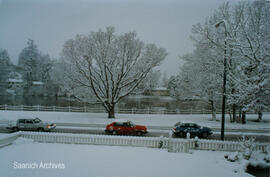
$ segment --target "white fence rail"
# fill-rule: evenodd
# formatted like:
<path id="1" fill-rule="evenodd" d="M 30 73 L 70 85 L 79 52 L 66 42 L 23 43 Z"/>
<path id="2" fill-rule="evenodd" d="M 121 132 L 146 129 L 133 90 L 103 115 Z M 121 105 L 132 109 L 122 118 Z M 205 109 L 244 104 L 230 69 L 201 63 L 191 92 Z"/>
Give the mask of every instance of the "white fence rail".
<path id="1" fill-rule="evenodd" d="M 98 135 L 71 134 L 65 133 L 58 133 L 28 132 L 18 132 L 9 135 L 0 139 L 0 147 L 11 144 L 16 138 L 20 136 L 26 138 L 32 139 L 38 142 L 55 143 L 78 144 L 100 145 L 121 146 L 145 147 L 158 148 L 167 148 L 169 152 L 189 152 L 190 149 L 202 150 L 223 151 L 229 151 L 233 152 L 237 151 L 241 151 L 241 146 L 239 142 L 227 141 L 210 140 L 206 140 L 184 139 L 175 139 L 163 137 L 146 137 L 124 136 Z M 255 146 L 255 150 L 266 152 L 270 145 L 269 143 L 260 144 L 258 142 Z"/>
<path id="2" fill-rule="evenodd" d="M 83 112 L 102 113 L 106 113 L 105 109 L 99 108 L 92 108 L 84 106 L 85 107 L 73 107 L 67 106 L 69 107 L 49 106 L 34 105 L 32 106 L 18 105 L 14 106 L 10 105 L 0 105 L 0 110 L 4 110 L 9 111 L 7 110 L 14 111 L 40 111 L 61 112 Z M 135 108 L 131 109 L 116 109 L 115 112 L 121 114 L 211 114 L 211 110 L 203 109 L 202 110 L 192 109 L 178 110 L 180 109 L 173 110 L 163 109 L 165 110 L 149 109 L 140 109 Z M 247 114 L 252 114 L 257 113 L 253 111 L 249 111 L 251 112 L 247 112 Z M 221 110 L 217 110 L 217 114 L 221 113 Z"/>

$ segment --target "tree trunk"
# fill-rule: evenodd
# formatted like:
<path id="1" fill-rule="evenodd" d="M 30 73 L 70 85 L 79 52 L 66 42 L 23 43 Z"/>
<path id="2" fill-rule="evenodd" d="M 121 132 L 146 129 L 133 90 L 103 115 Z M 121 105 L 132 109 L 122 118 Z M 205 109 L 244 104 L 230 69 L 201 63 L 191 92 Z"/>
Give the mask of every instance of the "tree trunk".
<path id="1" fill-rule="evenodd" d="M 240 123 L 240 120 L 242 116 L 242 108 L 240 107 L 239 109 L 239 113 L 236 120 L 237 123 Z"/>
<path id="2" fill-rule="evenodd" d="M 232 115 L 233 113 L 232 122 L 234 122 L 236 121 L 236 104 L 233 104 L 232 109 L 233 112 Z"/>
<path id="3" fill-rule="evenodd" d="M 230 122 L 232 122 L 232 118 L 231 109 L 229 111 Z"/>
<path id="4" fill-rule="evenodd" d="M 210 103 L 211 103 L 212 115 L 212 121 L 216 121 L 216 109 L 214 103 L 215 102 L 211 100 Z"/>
<path id="5" fill-rule="evenodd" d="M 113 106 L 115 105 L 111 106 L 109 111 L 108 112 L 108 117 L 109 119 L 114 118 L 115 118 L 115 106 Z"/>
<path id="6" fill-rule="evenodd" d="M 233 64 L 232 56 L 233 54 L 233 50 L 231 46 L 230 47 L 230 52 L 229 63 L 229 67 L 230 71 L 232 71 L 234 67 Z M 236 104 L 233 104 L 232 107 L 232 117 L 231 122 L 235 122 L 236 120 Z M 233 99 L 235 102 L 235 95 L 234 97 L 235 91 L 235 86 L 234 82 L 230 82 L 231 84 L 231 89 L 232 87 L 231 92 L 232 97 L 233 95 Z"/>
<path id="7" fill-rule="evenodd" d="M 242 113 L 242 124 L 246 124 L 246 112 L 244 110 Z"/>
<path id="8" fill-rule="evenodd" d="M 262 112 L 260 110 L 258 113 L 258 121 L 260 122 L 262 119 Z"/>

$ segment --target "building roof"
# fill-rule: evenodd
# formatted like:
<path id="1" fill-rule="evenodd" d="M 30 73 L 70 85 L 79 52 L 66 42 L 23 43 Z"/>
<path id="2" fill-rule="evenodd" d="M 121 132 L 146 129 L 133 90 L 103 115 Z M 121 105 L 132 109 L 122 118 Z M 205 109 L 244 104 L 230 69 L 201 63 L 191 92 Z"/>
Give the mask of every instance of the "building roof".
<path id="1" fill-rule="evenodd" d="M 32 84 L 35 85 L 43 85 L 44 83 L 40 81 L 33 81 Z"/>
<path id="2" fill-rule="evenodd" d="M 8 79 L 7 82 L 21 83 L 24 81 L 20 79 Z"/>

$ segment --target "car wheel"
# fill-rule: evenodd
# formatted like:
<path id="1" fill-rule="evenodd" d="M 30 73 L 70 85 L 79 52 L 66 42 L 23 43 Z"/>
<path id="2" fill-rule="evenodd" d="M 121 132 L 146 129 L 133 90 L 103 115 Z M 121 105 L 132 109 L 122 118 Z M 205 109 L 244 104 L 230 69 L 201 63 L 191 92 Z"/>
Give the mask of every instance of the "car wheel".
<path id="1" fill-rule="evenodd" d="M 13 127 L 12 130 L 13 131 L 15 132 L 19 130 L 18 127 Z"/>
<path id="2" fill-rule="evenodd" d="M 40 132 L 43 132 L 45 130 L 42 128 L 38 128 L 39 133 Z"/>
<path id="3" fill-rule="evenodd" d="M 203 133 L 202 134 L 202 138 L 207 138 L 208 136 L 209 135 L 205 132 Z"/>
<path id="4" fill-rule="evenodd" d="M 184 132 L 180 132 L 179 135 L 180 137 L 184 137 L 185 135 L 185 133 Z"/>
<path id="5" fill-rule="evenodd" d="M 117 131 L 112 131 L 112 135 L 117 135 Z"/>
<path id="6" fill-rule="evenodd" d="M 136 133 L 137 136 L 142 136 L 142 132 L 139 131 L 137 132 Z"/>

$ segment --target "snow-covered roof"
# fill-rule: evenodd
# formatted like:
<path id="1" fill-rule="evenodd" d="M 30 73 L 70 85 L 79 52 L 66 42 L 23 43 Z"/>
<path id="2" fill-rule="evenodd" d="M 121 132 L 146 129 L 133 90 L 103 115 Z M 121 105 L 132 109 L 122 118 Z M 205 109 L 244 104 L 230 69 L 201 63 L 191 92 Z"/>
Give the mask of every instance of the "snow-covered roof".
<path id="1" fill-rule="evenodd" d="M 6 92 L 10 94 L 15 94 L 15 90 L 10 89 L 6 89 Z"/>
<path id="2" fill-rule="evenodd" d="M 24 81 L 20 79 L 9 79 L 6 81 L 11 82 L 22 83 Z"/>
<path id="3" fill-rule="evenodd" d="M 115 119 L 111 122 L 116 122 L 121 123 L 128 122 L 130 120 L 122 119 Z"/>
<path id="4" fill-rule="evenodd" d="M 197 124 L 197 123 L 190 121 L 183 120 L 185 121 L 180 121 L 182 125 L 183 124 L 188 124 L 186 123 L 193 124 Z"/>
<path id="5" fill-rule="evenodd" d="M 44 83 L 40 81 L 33 81 L 32 84 L 35 85 L 43 85 Z"/>

